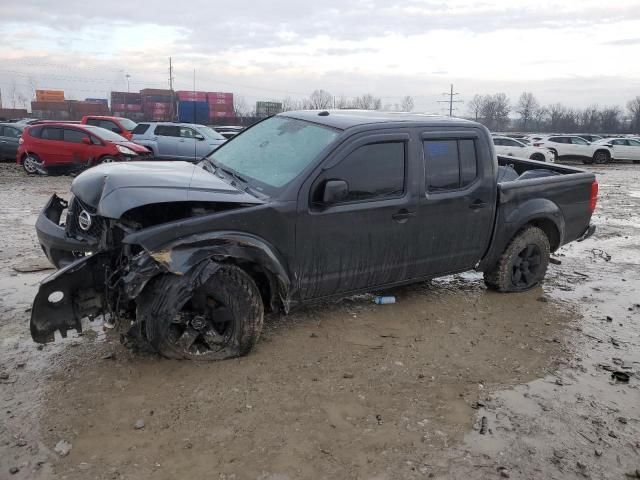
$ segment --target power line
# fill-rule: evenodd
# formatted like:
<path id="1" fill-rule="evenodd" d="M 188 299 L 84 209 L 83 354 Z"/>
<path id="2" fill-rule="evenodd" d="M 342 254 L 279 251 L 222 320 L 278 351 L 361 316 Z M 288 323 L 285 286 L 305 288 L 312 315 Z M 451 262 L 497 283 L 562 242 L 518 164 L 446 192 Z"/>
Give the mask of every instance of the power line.
<path id="1" fill-rule="evenodd" d="M 454 93 L 453 84 L 451 84 L 450 87 L 450 92 L 448 93 L 443 93 L 442 95 L 446 96 L 450 96 L 448 100 L 442 100 L 437 102 L 440 103 L 449 103 L 449 116 L 451 117 L 453 113 L 453 104 L 456 103 L 463 103 L 463 101 L 461 100 L 454 100 L 454 97 L 460 93 Z"/>

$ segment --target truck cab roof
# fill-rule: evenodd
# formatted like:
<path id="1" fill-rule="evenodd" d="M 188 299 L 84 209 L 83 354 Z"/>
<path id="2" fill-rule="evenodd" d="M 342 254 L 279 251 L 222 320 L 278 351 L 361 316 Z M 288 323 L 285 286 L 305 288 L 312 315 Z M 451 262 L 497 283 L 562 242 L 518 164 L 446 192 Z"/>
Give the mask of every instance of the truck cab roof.
<path id="1" fill-rule="evenodd" d="M 402 123 L 415 125 L 442 126 L 479 126 L 476 122 L 458 118 L 419 113 L 397 112 L 389 112 L 365 110 L 302 110 L 300 111 L 291 111 L 279 114 L 278 115 L 307 121 L 343 130 L 354 127 L 373 124 L 394 123 Z"/>

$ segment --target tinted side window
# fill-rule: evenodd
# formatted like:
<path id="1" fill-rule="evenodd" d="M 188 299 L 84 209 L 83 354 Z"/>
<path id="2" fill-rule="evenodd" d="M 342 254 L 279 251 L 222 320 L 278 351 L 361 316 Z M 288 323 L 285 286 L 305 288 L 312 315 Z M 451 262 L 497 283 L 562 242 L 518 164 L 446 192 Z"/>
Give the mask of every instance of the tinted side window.
<path id="1" fill-rule="evenodd" d="M 438 141 L 425 141 L 424 145 L 428 185 L 429 191 L 436 191 L 456 189 L 459 187 L 459 182 L 460 172 L 458 156 L 458 144 L 456 140 L 440 140 Z"/>
<path id="2" fill-rule="evenodd" d="M 121 131 L 121 128 L 115 123 L 111 121 L 107 120 L 100 120 L 99 124 L 98 126 L 106 129 L 112 131 L 117 132 Z"/>
<path id="3" fill-rule="evenodd" d="M 136 134 L 141 135 L 143 134 L 149 129 L 150 125 L 141 123 L 136 126 L 132 132 L 132 134 Z"/>
<path id="4" fill-rule="evenodd" d="M 193 138 L 196 136 L 196 132 L 193 129 L 185 127 L 180 127 L 180 137 L 185 138 Z"/>
<path id="5" fill-rule="evenodd" d="M 347 181 L 349 189 L 348 197 L 344 201 L 349 202 L 384 198 L 403 195 L 404 190 L 405 168 L 405 142 L 390 142 L 372 144 L 361 146 L 351 153 L 337 165 L 326 172 L 323 176 L 324 180 L 339 179 Z"/>
<path id="6" fill-rule="evenodd" d="M 579 137 L 572 137 L 572 144 L 585 145 L 589 144 L 588 143 L 587 141 Z"/>
<path id="7" fill-rule="evenodd" d="M 622 146 L 626 145 L 625 140 L 617 139 L 618 140 L 614 140 L 611 142 L 613 145 Z"/>
<path id="8" fill-rule="evenodd" d="M 472 183 L 477 176 L 477 157 L 474 140 L 468 139 L 458 141 L 459 150 L 461 182 L 461 186 L 464 187 Z"/>
<path id="9" fill-rule="evenodd" d="M 180 130 L 178 126 L 166 125 L 157 125 L 154 131 L 155 135 L 165 136 L 178 137 L 180 136 Z"/>
<path id="10" fill-rule="evenodd" d="M 29 135 L 35 138 L 41 138 L 43 127 L 31 127 L 29 130 Z"/>
<path id="11" fill-rule="evenodd" d="M 51 127 L 44 127 L 41 134 L 40 138 L 48 140 L 63 140 L 63 131 L 61 128 Z"/>
<path id="12" fill-rule="evenodd" d="M 90 138 L 87 134 L 81 131 L 73 129 L 64 129 L 64 141 L 67 142 L 78 143 L 82 143 L 83 138 Z"/>
<path id="13" fill-rule="evenodd" d="M 22 132 L 19 130 L 15 128 L 7 126 L 5 126 L 3 136 L 10 138 L 18 138 L 20 137 Z"/>
<path id="14" fill-rule="evenodd" d="M 424 142 L 427 182 L 427 190 L 434 192 L 452 190 L 467 186 L 474 181 L 478 173 L 476 148 L 474 139 L 462 139 L 460 140 L 429 140 Z"/>
<path id="15" fill-rule="evenodd" d="M 504 146 L 505 144 L 503 139 L 495 138 L 493 139 L 494 145 L 499 146 Z"/>
<path id="16" fill-rule="evenodd" d="M 100 126 L 100 120 L 98 119 L 94 119 L 90 118 L 89 120 L 88 118 L 86 123 L 87 125 Z"/>

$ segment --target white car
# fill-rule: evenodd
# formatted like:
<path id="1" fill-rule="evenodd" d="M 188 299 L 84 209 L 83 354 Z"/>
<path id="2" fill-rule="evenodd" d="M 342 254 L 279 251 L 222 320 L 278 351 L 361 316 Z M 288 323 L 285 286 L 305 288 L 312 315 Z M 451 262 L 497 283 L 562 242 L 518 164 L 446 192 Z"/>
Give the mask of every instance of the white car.
<path id="1" fill-rule="evenodd" d="M 553 152 L 546 148 L 542 148 L 528 145 L 518 140 L 509 137 L 501 136 L 494 136 L 493 138 L 494 146 L 496 153 L 500 155 L 531 159 L 543 162 L 554 162 L 555 160 Z"/>
<path id="2" fill-rule="evenodd" d="M 607 163 L 611 160 L 611 153 L 610 148 L 605 145 L 597 144 L 591 144 L 586 140 L 578 136 L 572 135 L 552 135 L 540 139 L 533 144 L 534 146 L 547 148 L 554 152 L 556 160 L 563 157 L 571 158 L 580 158 L 586 164 L 596 163 L 600 164 Z"/>
<path id="3" fill-rule="evenodd" d="M 630 160 L 634 163 L 640 163 L 640 141 L 632 138 L 620 138 L 608 138 L 597 141 L 592 145 L 599 145 L 606 146 L 611 153 L 610 156 L 611 160 Z"/>

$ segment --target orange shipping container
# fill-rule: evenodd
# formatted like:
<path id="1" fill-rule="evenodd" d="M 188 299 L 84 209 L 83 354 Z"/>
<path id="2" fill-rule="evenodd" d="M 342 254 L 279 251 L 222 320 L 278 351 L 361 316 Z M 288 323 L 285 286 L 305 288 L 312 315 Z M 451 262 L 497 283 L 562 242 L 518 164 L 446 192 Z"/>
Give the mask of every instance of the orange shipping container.
<path id="1" fill-rule="evenodd" d="M 64 95 L 64 91 L 54 90 L 36 90 L 36 101 L 41 102 L 61 102 L 65 100 Z"/>

